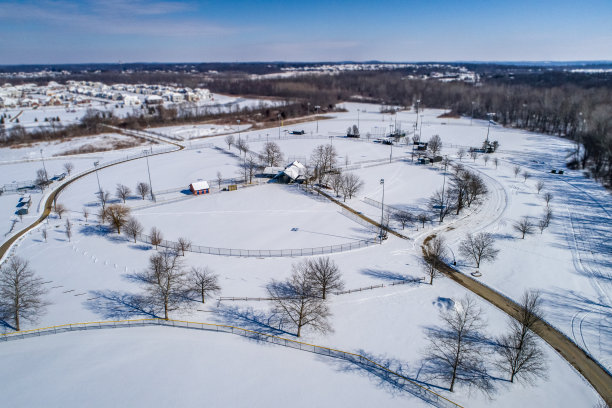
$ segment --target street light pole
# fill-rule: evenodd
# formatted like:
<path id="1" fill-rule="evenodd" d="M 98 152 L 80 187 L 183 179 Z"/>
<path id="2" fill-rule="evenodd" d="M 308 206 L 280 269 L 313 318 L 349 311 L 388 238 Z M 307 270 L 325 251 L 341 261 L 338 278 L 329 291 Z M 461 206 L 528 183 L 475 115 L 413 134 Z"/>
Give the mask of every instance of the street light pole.
<path id="1" fill-rule="evenodd" d="M 317 113 L 316 114 L 316 131 L 318 134 L 319 130 L 319 118 L 318 116 L 320 107 L 321 106 L 317 105 L 313 108 L 315 108 Z"/>
<path id="2" fill-rule="evenodd" d="M 384 212 L 384 178 L 380 179 L 380 185 L 381 183 L 383 189 L 382 194 L 381 214 L 381 221 L 380 226 L 381 224 L 380 233 L 380 242 L 382 245 L 383 232 Z"/>
<path id="3" fill-rule="evenodd" d="M 148 155 L 149 155 L 147 150 L 144 151 L 146 158 L 147 166 L 149 181 L 149 185 L 151 194 L 151 198 L 155 203 L 156 201 L 155 196 L 154 196 L 151 178 L 149 163 L 148 159 Z"/>
<path id="4" fill-rule="evenodd" d="M 99 178 L 97 169 L 99 164 L 99 161 L 95 161 L 97 162 L 94 162 L 95 172 L 99 189 L 98 191 L 101 192 L 103 192 L 102 191 Z"/>

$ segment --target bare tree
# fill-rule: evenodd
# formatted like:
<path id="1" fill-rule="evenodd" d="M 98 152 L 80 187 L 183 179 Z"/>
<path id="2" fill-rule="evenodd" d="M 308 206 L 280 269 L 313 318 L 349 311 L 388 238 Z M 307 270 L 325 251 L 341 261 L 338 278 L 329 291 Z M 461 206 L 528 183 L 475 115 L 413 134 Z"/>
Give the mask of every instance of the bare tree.
<path id="1" fill-rule="evenodd" d="M 181 252 L 184 257 L 185 255 L 185 251 L 187 251 L 191 248 L 192 244 L 190 240 L 186 238 L 182 237 L 181 236 L 178 240 L 176 250 Z"/>
<path id="2" fill-rule="evenodd" d="M 89 214 L 89 210 L 85 207 L 83 207 L 82 213 L 85 220 L 85 222 L 87 222 Z"/>
<path id="3" fill-rule="evenodd" d="M 472 158 L 474 162 L 475 162 L 479 155 L 478 151 L 474 150 L 476 149 L 471 149 L 469 153 L 470 157 L 471 158 Z"/>
<path id="4" fill-rule="evenodd" d="M 66 207 L 62 204 L 60 203 L 56 203 L 54 207 L 54 211 L 60 219 L 62 219 L 62 215 L 67 211 Z"/>
<path id="5" fill-rule="evenodd" d="M 48 303 L 42 298 L 47 292 L 43 285 L 42 279 L 38 278 L 29 266 L 28 261 L 16 256 L 12 256 L 0 269 L 0 319 L 11 321 L 16 331 L 21 331 L 20 325 L 22 320 L 31 322 L 35 322 L 39 316 L 43 314 Z"/>
<path id="6" fill-rule="evenodd" d="M 235 143 L 235 139 L 233 135 L 229 135 L 224 138 L 225 143 L 228 145 L 228 150 L 231 150 L 231 146 Z"/>
<path id="7" fill-rule="evenodd" d="M 430 285 L 432 285 L 435 277 L 441 276 L 441 272 L 438 270 L 439 266 L 443 263 L 443 259 L 446 255 L 445 241 L 443 237 L 435 236 L 434 237 L 426 241 L 422 247 L 423 255 L 423 267 L 426 273 L 430 278 Z"/>
<path id="8" fill-rule="evenodd" d="M 438 214 L 439 222 L 442 223 L 444 219 L 454 208 L 454 198 L 452 195 L 451 189 L 447 189 L 446 191 L 440 190 L 436 191 L 429 199 L 429 207 L 433 212 Z"/>
<path id="9" fill-rule="evenodd" d="M 136 187 L 136 190 L 138 193 L 142 198 L 144 200 L 146 195 L 150 192 L 150 185 L 144 182 L 139 182 Z"/>
<path id="10" fill-rule="evenodd" d="M 492 386 L 491 380 L 486 371 L 482 358 L 484 354 L 482 342 L 479 340 L 480 332 L 485 326 L 482 317 L 482 311 L 478 308 L 474 299 L 470 297 L 465 297 L 448 310 L 441 311 L 440 316 L 444 323 L 444 327 L 429 329 L 426 334 L 429 341 L 429 346 L 426 352 L 426 365 L 425 370 L 430 377 L 450 382 L 449 389 L 452 392 L 456 383 L 462 383 L 482 390 L 486 392 L 491 390 Z"/>
<path id="11" fill-rule="evenodd" d="M 522 297 L 519 310 L 516 319 L 509 317 L 508 328 L 508 333 L 498 339 L 499 348 L 498 352 L 500 357 L 497 366 L 508 374 L 512 383 L 516 377 L 532 384 L 536 378 L 546 377 L 547 365 L 545 355 L 533 330 L 534 326 L 542 316 L 540 293 L 536 292 L 525 292 Z"/>
<path id="12" fill-rule="evenodd" d="M 308 276 L 314 294 L 318 293 L 325 301 L 327 292 L 334 290 L 343 290 L 344 286 L 339 269 L 336 263 L 328 257 L 319 257 L 305 260 L 296 266 L 296 268 L 305 268 L 305 272 Z"/>
<path id="13" fill-rule="evenodd" d="M 268 293 L 274 305 L 275 312 L 282 316 L 295 326 L 297 331 L 296 335 L 300 338 L 302 328 L 309 326 L 316 330 L 324 333 L 331 330 L 328 320 L 330 313 L 324 300 L 319 297 L 313 295 L 312 282 L 306 270 L 294 264 L 292 274 L 286 281 L 282 282 L 272 281 L 267 287 Z"/>
<path id="14" fill-rule="evenodd" d="M 243 139 L 238 139 L 237 143 L 236 141 L 236 146 L 240 152 L 244 153 L 246 157 L 246 153 L 249 151 L 249 147 L 247 142 Z"/>
<path id="15" fill-rule="evenodd" d="M 521 171 L 521 167 L 519 165 L 515 165 L 513 168 L 513 173 L 516 179 L 517 175 L 518 176 Z"/>
<path id="16" fill-rule="evenodd" d="M 108 206 L 102 211 L 104 214 L 104 218 L 108 220 L 112 226 L 116 229 L 118 234 L 121 234 L 121 229 L 127 222 L 129 218 L 130 213 L 130 209 L 124 205 L 118 204 L 113 204 Z"/>
<path id="17" fill-rule="evenodd" d="M 490 159 L 490 157 L 486 154 L 484 155 L 483 156 L 483 161 L 485 165 L 486 167 L 488 163 L 488 162 Z"/>
<path id="18" fill-rule="evenodd" d="M 466 152 L 465 148 L 459 148 L 457 152 L 457 156 L 462 162 L 462 158 L 466 156 Z"/>
<path id="19" fill-rule="evenodd" d="M 158 245 L 162 243 L 163 239 L 161 231 L 157 228 L 156 227 L 152 227 L 150 233 L 150 240 L 152 245 L 154 245 L 157 251 Z"/>
<path id="20" fill-rule="evenodd" d="M 527 179 L 531 177 L 531 175 L 528 171 L 524 171 L 523 170 L 522 175 L 524 179 L 524 181 L 525 183 Z"/>
<path id="21" fill-rule="evenodd" d="M 188 277 L 188 284 L 193 293 L 202 298 L 201 299 L 202 303 L 205 303 L 205 296 L 219 292 L 221 288 L 218 282 L 218 276 L 212 272 L 212 270 L 207 267 L 195 267 L 192 268 Z"/>
<path id="22" fill-rule="evenodd" d="M 36 174 L 35 185 L 41 189 L 41 192 L 49 183 L 48 175 L 45 169 L 38 169 Z"/>
<path id="23" fill-rule="evenodd" d="M 442 148 L 442 141 L 439 135 L 433 135 L 429 140 L 427 146 L 433 157 L 437 156 L 440 152 Z"/>
<path id="24" fill-rule="evenodd" d="M 134 243 L 136 243 L 139 236 L 143 231 L 143 227 L 135 218 L 131 217 L 132 218 L 129 218 L 125 225 L 124 230 L 126 234 L 134 239 Z"/>
<path id="25" fill-rule="evenodd" d="M 218 184 L 218 188 L 220 189 L 221 187 L 221 183 L 222 185 L 223 180 L 221 172 L 218 171 L 216 175 L 216 177 Z"/>
<path id="26" fill-rule="evenodd" d="M 110 198 L 110 193 L 107 191 L 101 190 L 97 192 L 96 195 L 103 209 L 106 207 L 106 204 Z"/>
<path id="27" fill-rule="evenodd" d="M 123 202 L 124 204 L 131 193 L 131 192 L 130 188 L 122 184 L 117 184 L 116 191 L 116 196 L 124 201 Z"/>
<path id="28" fill-rule="evenodd" d="M 359 192 L 365 183 L 356 175 L 352 173 L 348 173 L 342 176 L 343 181 L 342 185 L 342 189 L 344 197 L 345 202 L 347 195 L 349 199 L 350 199 Z"/>
<path id="29" fill-rule="evenodd" d="M 536 183 L 535 187 L 538 194 L 539 194 L 542 189 L 544 188 L 545 184 L 542 180 L 540 180 Z"/>
<path id="30" fill-rule="evenodd" d="M 164 312 L 164 319 L 169 320 L 169 312 L 180 309 L 188 300 L 187 294 L 186 276 L 182 264 L 176 251 L 170 250 L 165 250 L 151 256 L 149 262 L 149 267 L 144 271 L 134 275 L 134 279 L 145 284 L 149 302 L 162 308 Z"/>
<path id="31" fill-rule="evenodd" d="M 64 169 L 68 175 L 69 177 L 74 168 L 74 164 L 70 162 L 65 162 L 63 166 Z"/>
<path id="32" fill-rule="evenodd" d="M 249 184 L 253 183 L 252 182 L 252 179 L 256 172 L 259 167 L 257 159 L 255 155 L 251 154 L 249 154 L 245 161 L 245 170 L 247 171 L 249 179 Z"/>
<path id="33" fill-rule="evenodd" d="M 67 217 L 65 224 L 65 233 L 67 237 L 69 242 L 71 241 L 72 233 L 72 224 L 68 218 Z"/>
<path id="34" fill-rule="evenodd" d="M 262 159 L 266 166 L 279 166 L 283 161 L 283 154 L 278 144 L 274 142 L 267 142 L 264 146 L 262 151 L 260 155 Z"/>
<path id="35" fill-rule="evenodd" d="M 41 234 L 45 242 L 47 242 L 47 240 L 48 232 L 46 228 L 44 228 L 41 230 Z"/>
<path id="36" fill-rule="evenodd" d="M 525 235 L 529 235 L 534 233 L 533 232 L 534 226 L 529 217 L 525 216 L 524 217 L 514 224 L 513 228 L 518 232 L 522 234 L 522 239 L 524 239 Z"/>
<path id="37" fill-rule="evenodd" d="M 405 229 L 406 224 L 410 224 L 414 221 L 414 217 L 410 212 L 402 211 L 395 211 L 392 216 L 394 220 L 398 222 L 402 226 L 402 230 Z"/>
<path id="38" fill-rule="evenodd" d="M 493 157 L 493 162 L 495 166 L 496 170 L 497 169 L 499 164 L 499 160 L 496 156 L 494 159 Z"/>
<path id="39" fill-rule="evenodd" d="M 420 213 L 417 217 L 418 221 L 422 223 L 422 228 L 424 228 L 425 223 L 429 221 L 430 221 L 430 217 L 428 214 L 424 213 Z"/>
<path id="40" fill-rule="evenodd" d="M 334 192 L 336 196 L 338 196 L 342 188 L 343 182 L 343 177 L 341 173 L 335 173 L 337 174 L 332 174 L 330 178 L 330 185 Z"/>
<path id="41" fill-rule="evenodd" d="M 484 181 L 479 175 L 472 172 L 469 172 L 467 179 L 467 186 L 466 193 L 465 197 L 467 206 L 470 207 L 472 203 L 479 203 L 484 197 L 488 192 L 488 190 Z"/>
<path id="42" fill-rule="evenodd" d="M 543 198 L 545 202 L 547 207 L 550 205 L 550 201 L 552 200 L 553 196 L 553 194 L 549 192 L 546 192 L 543 196 Z"/>
<path id="43" fill-rule="evenodd" d="M 468 233 L 463 241 L 460 242 L 459 251 L 463 256 L 473 259 L 476 264 L 476 268 L 480 267 L 481 262 L 486 261 L 491 261 L 495 260 L 499 251 L 498 249 L 494 248 L 495 241 L 493 235 L 489 233 L 483 232 L 475 234 Z"/>

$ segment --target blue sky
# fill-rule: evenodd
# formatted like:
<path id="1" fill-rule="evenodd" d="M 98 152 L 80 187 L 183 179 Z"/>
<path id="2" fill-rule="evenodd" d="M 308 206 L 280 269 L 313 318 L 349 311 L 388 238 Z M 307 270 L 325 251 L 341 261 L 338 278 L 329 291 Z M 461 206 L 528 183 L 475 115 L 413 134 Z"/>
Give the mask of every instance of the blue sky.
<path id="1" fill-rule="evenodd" d="M 401 61 L 483 61 L 612 60 L 612 0 L 554 1 L 550 0 L 512 1 L 481 0 L 327 1 L 285 1 L 269 0 L 251 1 L 63 0 L 15 1 L 0 0 L 0 64 L 115 62 L 320 61 L 365 60 Z"/>

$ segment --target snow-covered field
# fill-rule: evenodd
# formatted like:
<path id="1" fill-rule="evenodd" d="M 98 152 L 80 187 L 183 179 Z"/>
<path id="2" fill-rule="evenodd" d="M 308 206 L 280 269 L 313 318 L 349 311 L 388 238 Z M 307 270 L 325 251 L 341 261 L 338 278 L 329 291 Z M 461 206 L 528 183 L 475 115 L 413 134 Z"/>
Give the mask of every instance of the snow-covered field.
<path id="1" fill-rule="evenodd" d="M 406 241 L 392 236 L 383 244 L 332 255 L 350 289 L 424 276 L 418 261 L 420 243 L 432 230 L 445 237 L 461 271 L 469 274 L 475 268 L 458 254 L 458 243 L 467 232 L 486 231 L 495 234 L 500 254 L 496 262 L 481 265 L 482 281 L 515 300 L 527 289 L 542 290 L 546 318 L 610 369 L 612 362 L 610 255 L 612 198 L 604 189 L 574 170 L 554 176 L 549 169 L 561 168 L 572 144 L 562 139 L 491 126 L 489 138 L 500 142 L 499 166 L 463 157 L 463 164 L 482 175 L 490 194 L 480 206 L 438 223 L 407 226 L 404 232 L 414 240 Z M 37 406 L 43 397 L 52 402 L 65 395 L 65 384 L 80 385 L 63 405 L 72 406 L 86 404 L 138 406 L 169 404 L 192 405 L 205 401 L 215 405 L 236 406 L 249 399 L 253 406 L 282 406 L 286 400 L 298 405 L 427 406 L 425 402 L 399 391 L 364 371 L 335 360 L 222 334 L 155 327 L 72 333 L 0 344 L 0 376 L 10 390 L 24 390 L 29 382 L 51 376 L 63 380 L 58 387 L 47 387 L 38 394 L 5 393 L 6 402 L 15 406 Z M 154 248 L 101 230 L 93 219 L 83 220 L 82 207 L 96 213 L 97 178 L 93 173 L 71 184 L 59 195 L 76 227 L 69 243 L 61 220 L 54 216 L 31 233 L 17 246 L 16 254 L 27 259 L 49 288 L 48 314 L 26 328 L 82 321 L 144 317 L 128 307 L 130 295 L 142 290 L 125 275 L 144 269 Z M 134 215 L 147 229 L 157 225 L 168 240 L 187 236 L 193 243 L 207 246 L 252 249 L 309 248 L 373 237 L 368 229 L 341 214 L 339 206 L 292 186 L 266 184 L 144 208 L 139 197 L 128 199 Z M 278 139 L 278 129 L 242 133 L 252 151 L 260 151 L 267 139 L 277 141 L 287 160 L 308 160 L 315 146 L 332 142 L 339 153 L 339 163 L 363 179 L 363 190 L 346 204 L 377 220 L 381 210 L 362 201 L 365 196 L 380 202 L 384 183 L 385 204 L 415 212 L 427 211 L 427 198 L 449 180 L 438 165 L 417 165 L 411 161 L 409 146 L 393 146 L 393 162 L 389 164 L 390 146 L 335 137 L 359 120 L 361 134 L 397 123 L 410 130 L 416 117 L 413 111 L 384 116 L 375 105 L 345 104 L 348 111 L 331 119 L 297 125 L 313 138 Z M 468 294 L 466 290 L 442 278 L 431 286 L 420 283 L 401 285 L 330 297 L 333 332 L 324 335 L 306 331 L 304 341 L 368 355 L 418 380 L 425 345 L 424 328 L 439 324 L 438 310 Z M 598 397 L 589 385 L 550 347 L 546 347 L 550 376 L 532 386 L 498 381 L 493 400 L 459 387 L 456 393 L 439 392 L 466 407 L 498 406 L 594 406 Z M 206 139 L 215 146 L 149 157 L 153 190 L 183 190 L 200 178 L 215 185 L 217 171 L 226 179 L 239 176 L 239 159 L 222 151 L 227 149 L 222 136 Z M 187 253 L 184 266 L 208 266 L 220 275 L 221 297 L 266 297 L 265 285 L 272 279 L 285 279 L 298 258 L 239 258 Z M 210 302 L 170 317 L 226 324 L 292 337 L 266 325 L 270 305 L 266 302 Z M 423 112 L 422 141 L 438 133 L 445 146 L 442 152 L 455 162 L 458 146 L 480 146 L 487 133 L 487 123 L 465 119 L 437 119 L 441 111 L 427 110 Z M 544 190 L 552 192 L 554 217 L 551 228 L 520 240 L 511 225 L 524 215 L 539 217 L 545 205 L 533 186 L 539 179 L 545 182 Z M 101 187 L 113 193 L 118 182 L 134 188 L 137 182 L 148 180 L 147 163 L 142 159 L 99 170 Z M 487 336 L 501 334 L 507 318 L 498 310 L 479 299 L 488 321 Z M 21 163 L 6 165 L 6 183 L 34 169 Z M 78 371 L 81 364 L 87 369 L 83 375 L 57 374 L 64 363 Z M 525 181 L 511 172 L 516 163 L 532 175 Z M 161 381 L 161 366 L 172 367 L 172 375 Z M 49 230 L 47 242 L 42 239 L 40 228 Z M 170 388 L 177 395 L 169 401 Z"/>

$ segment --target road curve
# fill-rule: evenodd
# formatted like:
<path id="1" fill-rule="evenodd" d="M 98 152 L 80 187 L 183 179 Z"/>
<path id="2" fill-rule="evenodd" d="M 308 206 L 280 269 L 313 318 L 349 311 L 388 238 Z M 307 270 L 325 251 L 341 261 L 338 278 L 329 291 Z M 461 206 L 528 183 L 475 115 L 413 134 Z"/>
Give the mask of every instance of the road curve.
<path id="1" fill-rule="evenodd" d="M 96 171 L 96 169 L 93 169 L 86 172 L 66 181 L 53 190 L 45 202 L 43 211 L 39 218 L 37 219 L 31 224 L 4 242 L 0 247 L 0 260 L 4 258 L 5 254 L 18 239 L 44 221 L 48 217 L 51 212 L 54 201 L 56 199 L 60 192 L 70 184 Z M 143 158 L 144 156 L 129 159 L 115 163 L 110 164 L 100 167 L 99 170 L 116 165 Z M 170 143 L 178 147 L 178 149 L 166 152 L 155 153 L 150 156 L 153 156 L 175 152 L 184 149 L 184 146 L 174 143 Z M 163 141 L 165 143 L 169 143 L 171 142 Z"/>

